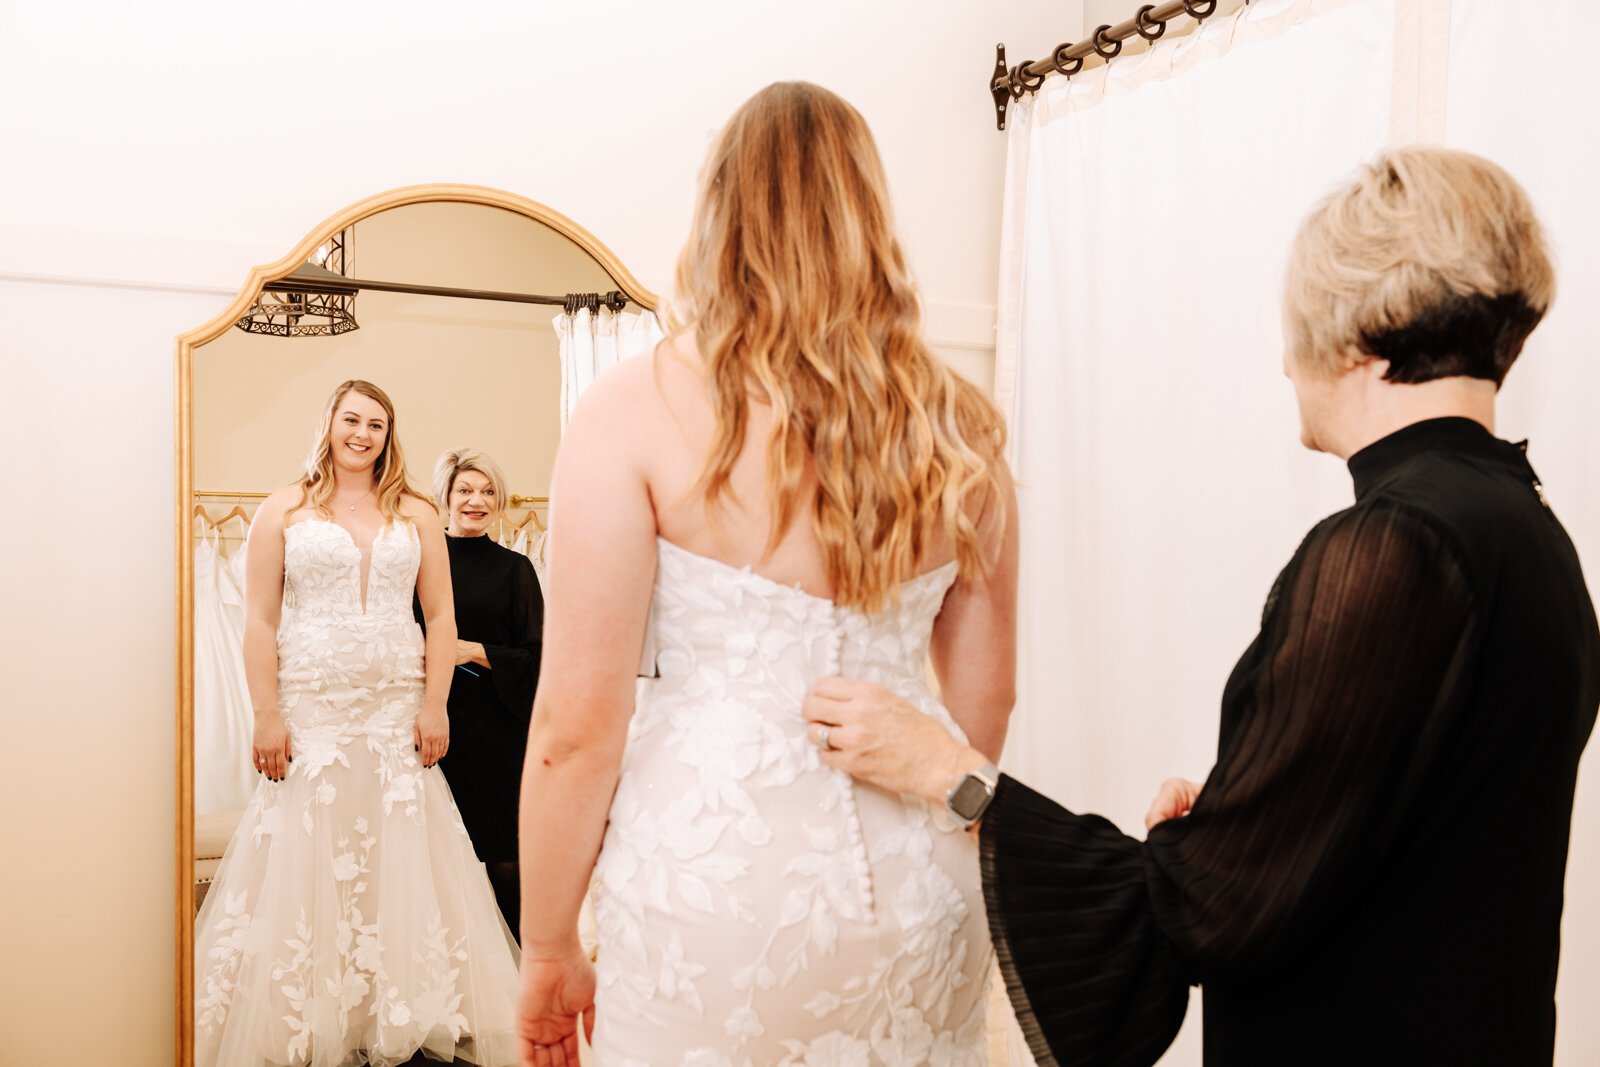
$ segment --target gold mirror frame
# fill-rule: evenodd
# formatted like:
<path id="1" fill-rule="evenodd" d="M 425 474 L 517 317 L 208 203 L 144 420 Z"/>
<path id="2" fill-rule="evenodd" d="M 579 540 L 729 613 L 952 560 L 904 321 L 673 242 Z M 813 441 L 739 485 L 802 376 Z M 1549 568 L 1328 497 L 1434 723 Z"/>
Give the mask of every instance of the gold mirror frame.
<path id="1" fill-rule="evenodd" d="M 647 310 L 656 311 L 660 298 L 642 286 L 608 247 L 571 219 L 538 202 L 495 188 L 458 184 L 429 184 L 404 187 L 373 196 L 340 210 L 314 229 L 280 261 L 253 267 L 238 295 L 211 321 L 177 338 L 175 373 L 176 546 L 177 692 L 176 768 L 176 859 L 177 981 L 175 1017 L 177 1067 L 194 1067 L 194 820 L 193 545 L 190 516 L 193 504 L 192 407 L 192 375 L 194 350 L 220 337 L 247 312 L 269 281 L 293 272 L 326 240 L 362 220 L 391 209 L 422 203 L 461 203 L 496 208 L 529 218 L 563 235 L 591 256 L 632 302 Z"/>

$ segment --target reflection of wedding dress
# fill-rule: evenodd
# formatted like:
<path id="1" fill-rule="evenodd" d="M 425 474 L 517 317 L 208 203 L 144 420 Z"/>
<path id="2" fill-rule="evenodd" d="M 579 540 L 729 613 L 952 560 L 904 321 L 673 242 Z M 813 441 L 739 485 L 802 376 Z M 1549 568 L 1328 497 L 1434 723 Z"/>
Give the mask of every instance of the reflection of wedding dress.
<path id="1" fill-rule="evenodd" d="M 195 808 L 198 813 L 241 811 L 255 792 L 257 776 L 252 766 L 253 714 L 244 672 L 243 647 L 244 599 L 235 561 L 245 556 L 242 548 L 231 559 L 221 556 L 214 537 L 201 537 L 194 550 L 194 698 Z"/>
<path id="2" fill-rule="evenodd" d="M 596 1062 L 611 1065 L 926 1064 L 965 1065 L 986 1063 L 985 989 L 992 956 L 981 892 L 976 841 L 930 805 L 859 785 L 823 765 L 806 737 L 800 702 L 813 680 L 832 673 L 885 684 L 956 733 L 960 731 L 927 691 L 924 673 L 932 623 L 956 575 L 953 563 L 904 584 L 898 604 L 872 617 L 659 541 L 660 557 L 650 618 L 659 677 L 643 684 L 596 873 L 599 926 Z"/>
<path id="3" fill-rule="evenodd" d="M 366 605 L 360 599 L 361 554 L 348 533 L 332 522 L 311 519 L 285 530 L 285 597 L 278 637 L 279 703 L 292 738 L 293 760 L 283 783 L 260 782 L 196 920 L 196 1062 L 203 1067 L 304 1064 L 320 1067 L 402 1063 L 418 1049 L 476 1064 L 515 1064 L 513 1000 L 517 983 L 514 949 L 439 768 L 423 769 L 413 748 L 413 727 L 423 694 L 423 639 L 411 613 L 421 545 L 411 524 L 387 525 L 372 545 Z"/>

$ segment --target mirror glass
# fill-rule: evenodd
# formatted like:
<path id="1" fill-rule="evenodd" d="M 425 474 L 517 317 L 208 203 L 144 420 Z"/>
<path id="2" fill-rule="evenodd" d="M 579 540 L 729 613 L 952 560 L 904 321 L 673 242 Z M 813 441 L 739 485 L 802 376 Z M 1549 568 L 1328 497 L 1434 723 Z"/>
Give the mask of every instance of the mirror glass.
<path id="1" fill-rule="evenodd" d="M 327 1033 L 327 1013 L 371 1016 L 352 1050 L 433 1033 L 423 1047 L 439 1057 L 500 1054 L 453 1044 L 447 1036 L 476 1008 L 457 968 L 458 944 L 501 940 L 500 973 L 473 975 L 478 984 L 514 988 L 516 783 L 537 674 L 546 500 L 564 413 L 605 362 L 647 347 L 660 335 L 653 312 L 618 291 L 645 295 L 560 228 L 503 208 L 460 202 L 420 202 L 369 214 L 325 240 L 291 282 L 270 282 L 241 323 L 192 351 L 191 388 L 194 829 L 194 1046 L 196 1063 L 299 1062 L 308 1032 Z M 384 522 L 378 498 L 336 487 L 327 517 L 305 506 L 248 534 L 269 493 L 298 482 L 322 440 L 356 454 L 397 439 L 411 488 L 431 501 L 439 457 L 456 449 L 477 451 L 446 488 L 468 498 L 457 515 L 426 516 L 443 527 L 458 640 L 449 699 L 449 750 L 440 772 L 425 769 L 412 728 L 422 691 L 426 583 L 413 595 L 422 550 L 415 530 Z M 275 647 L 246 638 L 252 610 L 245 567 L 264 528 L 276 540 Z M 263 773 L 250 672 L 272 677 L 294 764 Z M 331 393 L 348 379 L 375 383 L 392 402 L 393 421 L 372 397 L 355 395 L 332 405 L 332 434 L 320 432 Z M 427 869 L 442 848 L 456 860 L 459 876 Z M 433 879 L 433 894 L 409 893 L 422 877 Z M 410 914 L 423 895 L 438 914 Z"/>

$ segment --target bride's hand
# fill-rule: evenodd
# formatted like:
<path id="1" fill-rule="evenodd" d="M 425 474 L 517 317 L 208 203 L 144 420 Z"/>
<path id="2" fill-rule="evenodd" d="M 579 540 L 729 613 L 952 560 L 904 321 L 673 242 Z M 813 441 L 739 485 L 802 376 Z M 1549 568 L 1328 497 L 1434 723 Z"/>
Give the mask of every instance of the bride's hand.
<path id="1" fill-rule="evenodd" d="M 414 732 L 414 742 L 424 767 L 433 767 L 448 751 L 449 729 L 447 711 L 442 707 L 425 707 L 416 716 Z"/>
<path id="2" fill-rule="evenodd" d="M 292 762 L 292 741 L 281 714 L 274 709 L 255 714 L 252 748 L 253 767 L 272 781 L 282 781 L 286 775 L 288 762 Z"/>
<path id="3" fill-rule="evenodd" d="M 577 1028 L 581 1019 L 586 1039 L 593 1036 L 596 981 L 594 967 L 581 948 L 575 946 L 551 958 L 538 958 L 526 953 L 521 962 L 516 1024 L 521 1067 L 576 1067 L 579 1063 Z"/>

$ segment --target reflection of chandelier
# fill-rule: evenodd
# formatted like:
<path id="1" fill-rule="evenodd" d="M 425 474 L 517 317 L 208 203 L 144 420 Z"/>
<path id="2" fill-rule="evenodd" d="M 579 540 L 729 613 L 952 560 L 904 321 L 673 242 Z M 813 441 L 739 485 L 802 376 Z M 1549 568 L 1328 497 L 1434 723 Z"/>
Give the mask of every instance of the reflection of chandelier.
<path id="1" fill-rule="evenodd" d="M 353 230 L 347 227 L 317 248 L 296 275 L 326 275 L 326 283 L 313 290 L 268 289 L 235 325 L 244 332 L 284 337 L 329 336 L 350 332 L 359 328 L 352 311 L 357 290 L 340 287 L 337 283 L 350 275 L 353 264 Z"/>

